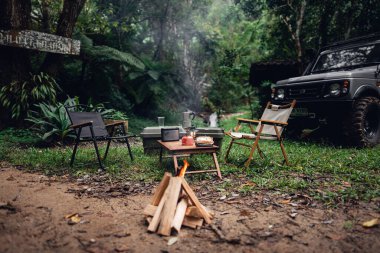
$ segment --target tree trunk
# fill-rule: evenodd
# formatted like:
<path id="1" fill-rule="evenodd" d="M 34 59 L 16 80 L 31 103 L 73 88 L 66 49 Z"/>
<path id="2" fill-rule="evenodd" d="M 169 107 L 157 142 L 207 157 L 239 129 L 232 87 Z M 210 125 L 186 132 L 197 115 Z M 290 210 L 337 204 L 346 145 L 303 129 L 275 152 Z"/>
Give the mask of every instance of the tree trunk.
<path id="1" fill-rule="evenodd" d="M 290 18 L 281 16 L 280 17 L 286 26 L 291 35 L 291 37 L 294 43 L 296 51 L 297 58 L 297 62 L 299 66 L 299 73 L 301 74 L 303 71 L 303 50 L 300 36 L 303 23 L 307 3 L 306 0 L 302 0 L 299 9 L 294 8 L 292 4 L 292 2 L 288 1 L 288 7 L 295 13 L 296 17 L 296 28 L 294 29 L 290 21 Z"/>
<path id="2" fill-rule="evenodd" d="M 303 49 L 301 43 L 300 35 L 302 26 L 303 25 L 304 17 L 306 6 L 306 2 L 305 0 L 301 2 L 301 6 L 299 12 L 299 14 L 297 18 L 296 37 L 296 41 L 297 57 L 298 64 L 300 64 L 299 69 L 300 67 L 300 73 L 304 72 L 303 71 Z"/>
<path id="3" fill-rule="evenodd" d="M 43 32 L 49 33 L 51 32 L 50 23 L 50 15 L 49 2 L 46 0 L 42 0 L 41 5 L 41 11 L 42 15 L 41 26 Z"/>
<path id="4" fill-rule="evenodd" d="M 0 86 L 14 81 L 18 81 L 20 82 L 28 78 L 31 69 L 29 51 L 25 49 L 4 46 L 0 46 Z M 30 29 L 31 13 L 31 0 L 0 0 L 0 30 L 13 30 L 15 31 L 20 30 Z"/>
<path id="5" fill-rule="evenodd" d="M 18 48 L 3 46 L 0 45 L 0 87 L 8 84 L 12 82 L 16 82 L 20 85 L 25 80 L 29 78 L 29 73 L 31 70 L 30 57 L 27 49 Z M 19 30 L 30 29 L 31 13 L 31 0 L 0 0 L 0 30 Z M 0 115 L 0 130 L 11 122 L 10 113 L 5 113 L 4 109 L 0 107 L 1 112 Z"/>
<path id="6" fill-rule="evenodd" d="M 60 16 L 57 27 L 56 34 L 60 36 L 71 38 L 74 30 L 75 25 L 79 15 L 85 4 L 86 0 L 65 0 L 64 2 L 63 9 Z M 64 55 L 48 53 L 41 67 L 41 71 L 45 72 L 54 77 L 58 74 L 59 70 L 63 68 L 63 63 Z"/>
<path id="7" fill-rule="evenodd" d="M 163 61 L 165 59 L 164 46 L 164 42 L 166 31 L 167 16 L 168 14 L 169 9 L 170 1 L 168 0 L 165 7 L 164 11 L 158 19 L 158 23 L 157 24 L 154 20 L 153 26 L 157 25 L 158 27 L 157 29 L 158 31 L 155 37 L 155 41 L 157 44 L 155 52 L 153 58 L 153 60 L 159 61 Z"/>

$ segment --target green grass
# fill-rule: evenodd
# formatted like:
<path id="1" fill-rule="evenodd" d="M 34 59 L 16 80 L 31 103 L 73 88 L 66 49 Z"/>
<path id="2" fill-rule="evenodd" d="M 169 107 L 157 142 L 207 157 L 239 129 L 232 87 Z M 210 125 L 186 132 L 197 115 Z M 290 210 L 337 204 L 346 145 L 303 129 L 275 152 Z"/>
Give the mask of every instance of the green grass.
<path id="1" fill-rule="evenodd" d="M 348 201 L 367 200 L 380 197 L 380 147 L 364 149 L 346 148 L 323 144 L 299 141 L 285 140 L 285 146 L 292 166 L 281 166 L 283 158 L 278 143 L 271 141 L 263 141 L 260 145 L 267 158 L 262 160 L 256 152 L 253 161 L 248 169 L 244 169 L 243 164 L 248 155 L 249 150 L 239 146 L 232 150 L 228 163 L 224 162 L 224 157 L 229 139 L 225 136 L 222 150 L 218 156 L 224 180 L 214 182 L 207 186 L 223 195 L 234 192 L 246 195 L 252 192 L 269 191 L 277 191 L 291 194 L 295 193 L 305 194 L 329 204 L 344 203 Z M 94 151 L 92 145 L 80 146 L 74 167 L 69 167 L 72 147 L 36 148 L 33 144 L 37 140 L 28 132 L 13 129 L 0 132 L 0 159 L 26 168 L 32 171 L 39 171 L 49 175 L 68 173 L 75 176 L 97 172 L 98 168 Z M 138 181 L 158 181 L 162 176 L 165 170 L 172 170 L 172 160 L 164 160 L 162 168 L 158 162 L 158 155 L 144 155 L 141 140 L 137 139 L 132 146 L 135 161 L 131 162 L 126 148 L 122 145 L 112 146 L 105 164 L 110 175 L 118 179 Z M 201 169 L 214 166 L 209 156 L 193 156 L 190 160 L 192 168 Z M 190 177 L 195 181 L 206 180 L 211 182 L 215 179 L 214 175 L 204 174 Z M 221 122 L 221 126 L 225 129 L 230 129 L 234 126 L 236 117 Z M 100 151 L 104 154 L 105 146 L 101 145 Z"/>

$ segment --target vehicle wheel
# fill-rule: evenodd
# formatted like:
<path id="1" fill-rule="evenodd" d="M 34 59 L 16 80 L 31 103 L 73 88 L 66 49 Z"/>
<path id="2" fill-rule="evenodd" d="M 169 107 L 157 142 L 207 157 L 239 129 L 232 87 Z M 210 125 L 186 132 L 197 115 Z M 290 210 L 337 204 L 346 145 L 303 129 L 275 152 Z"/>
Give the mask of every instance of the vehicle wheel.
<path id="1" fill-rule="evenodd" d="M 355 104 L 353 109 L 352 120 L 352 134 L 350 137 L 354 145 L 361 147 L 369 147 L 374 146 L 380 142 L 380 99 L 373 97 L 365 97 L 357 100 Z"/>

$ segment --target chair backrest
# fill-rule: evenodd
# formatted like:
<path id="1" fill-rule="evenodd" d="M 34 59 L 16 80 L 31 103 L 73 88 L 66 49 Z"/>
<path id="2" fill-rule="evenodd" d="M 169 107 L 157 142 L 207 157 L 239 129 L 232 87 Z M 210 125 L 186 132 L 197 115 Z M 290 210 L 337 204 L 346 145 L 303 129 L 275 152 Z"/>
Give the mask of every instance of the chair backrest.
<path id="1" fill-rule="evenodd" d="M 161 128 L 161 139 L 163 142 L 174 141 L 178 141 L 180 138 L 179 128 Z"/>
<path id="2" fill-rule="evenodd" d="M 95 137 L 104 137 L 108 136 L 108 133 L 101 115 L 99 112 L 88 112 L 70 111 L 69 108 L 66 108 L 68 114 L 72 124 L 74 125 L 92 121 L 93 123 L 93 129 Z M 90 127 L 83 127 L 81 131 L 80 137 L 82 138 L 86 138 L 91 137 Z M 76 129 L 76 130 L 78 134 L 79 129 Z"/>
<path id="3" fill-rule="evenodd" d="M 276 105 L 272 104 L 269 102 L 266 107 L 264 111 L 260 120 L 265 120 L 278 121 L 287 123 L 290 115 L 295 105 L 295 100 L 293 100 L 293 102 L 289 104 L 285 105 Z M 273 126 L 273 125 L 264 124 L 264 125 L 263 129 L 261 133 L 265 135 L 269 135 L 276 136 L 276 132 L 274 127 Z M 283 130 L 283 127 L 277 126 L 277 129 L 279 130 L 280 136 Z M 259 123 L 256 129 L 256 132 L 260 131 L 261 123 Z"/>

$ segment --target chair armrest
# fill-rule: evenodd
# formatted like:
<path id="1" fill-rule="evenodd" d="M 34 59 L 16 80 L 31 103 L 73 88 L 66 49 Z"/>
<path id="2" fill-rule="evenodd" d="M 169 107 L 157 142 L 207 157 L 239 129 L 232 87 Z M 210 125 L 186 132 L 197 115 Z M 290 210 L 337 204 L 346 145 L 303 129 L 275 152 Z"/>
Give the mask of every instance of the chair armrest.
<path id="1" fill-rule="evenodd" d="M 289 124 L 286 122 L 277 121 L 269 120 L 261 120 L 259 121 L 265 124 L 276 125 L 281 125 L 286 126 Z"/>
<path id="2" fill-rule="evenodd" d="M 244 123 L 254 123 L 258 124 L 261 122 L 259 120 L 255 120 L 242 118 L 237 118 L 238 121 Z"/>
<path id="3" fill-rule="evenodd" d="M 125 123 L 122 121 L 118 122 L 116 122 L 108 124 L 105 125 L 106 128 L 113 127 L 121 125 L 122 125 Z"/>
<path id="4" fill-rule="evenodd" d="M 86 122 L 74 125 L 72 125 L 69 127 L 75 129 L 78 128 L 82 128 L 88 126 L 92 126 L 93 122 L 94 121 L 88 121 L 90 122 Z"/>

